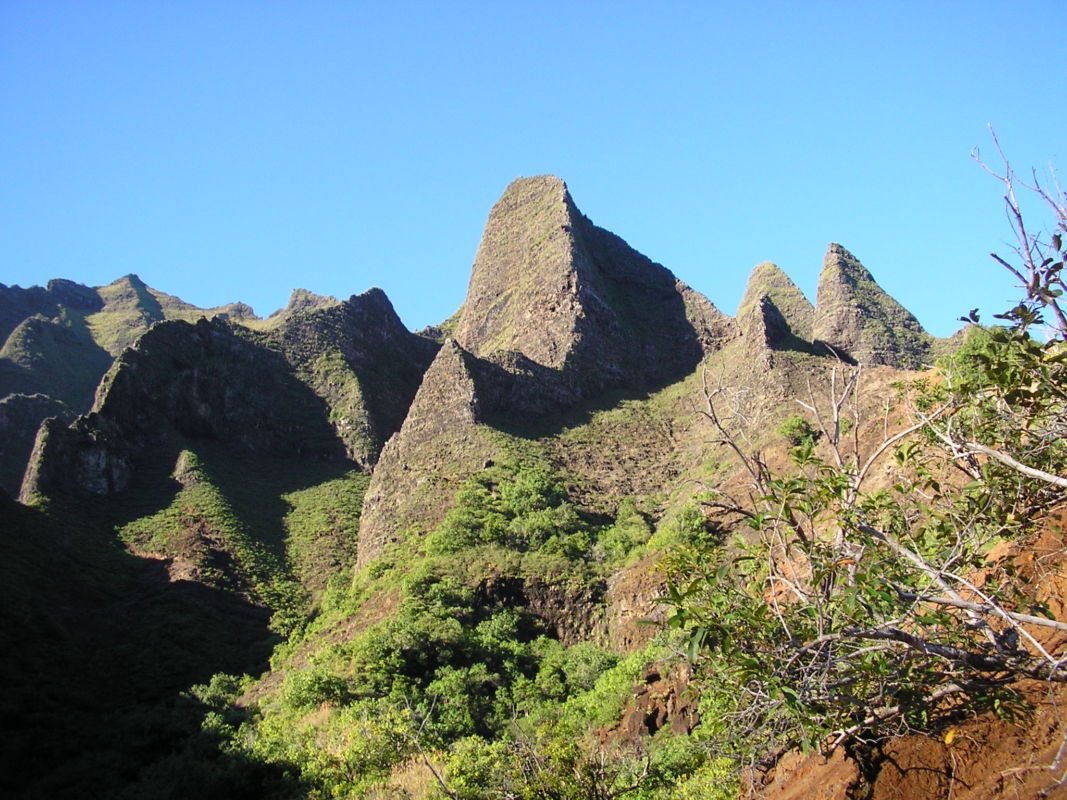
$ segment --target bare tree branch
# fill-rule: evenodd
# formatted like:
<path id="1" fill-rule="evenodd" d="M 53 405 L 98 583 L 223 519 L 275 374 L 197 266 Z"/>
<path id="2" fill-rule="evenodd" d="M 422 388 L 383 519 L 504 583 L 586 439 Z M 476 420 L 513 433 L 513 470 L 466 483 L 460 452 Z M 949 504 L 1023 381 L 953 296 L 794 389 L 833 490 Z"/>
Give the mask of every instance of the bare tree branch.
<path id="1" fill-rule="evenodd" d="M 1067 479 L 1052 474 L 1026 465 L 1004 453 L 976 442 L 966 442 L 964 446 L 974 451 L 988 456 L 1025 475 L 1067 489 Z"/>
<path id="2" fill-rule="evenodd" d="M 1020 623 L 1031 624 L 1067 632 L 1067 623 L 1031 615 L 1008 611 L 990 602 L 982 604 L 971 602 L 956 598 L 926 595 L 912 592 L 898 591 L 899 595 L 904 599 L 971 610 L 980 613 L 1002 615 L 1006 616 Z"/>

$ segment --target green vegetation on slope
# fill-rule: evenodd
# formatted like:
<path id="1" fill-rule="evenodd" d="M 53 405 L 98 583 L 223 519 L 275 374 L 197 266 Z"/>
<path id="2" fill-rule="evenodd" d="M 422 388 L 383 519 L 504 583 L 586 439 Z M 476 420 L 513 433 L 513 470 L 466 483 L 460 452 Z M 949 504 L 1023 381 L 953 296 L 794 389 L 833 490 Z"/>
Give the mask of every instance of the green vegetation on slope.
<path id="1" fill-rule="evenodd" d="M 717 428 L 745 462 L 754 490 L 730 511 L 750 533 L 729 552 L 716 545 L 678 554 L 670 590 L 671 624 L 688 635 L 690 659 L 705 670 L 703 690 L 743 698 L 732 715 L 742 724 L 728 743 L 738 751 L 855 748 L 913 731 L 933 732 L 985 710 L 1016 721 L 1029 712 L 1019 682 L 1025 679 L 1067 684 L 1065 643 L 1060 633 L 1067 625 L 1020 575 L 1029 540 L 1064 502 L 1067 418 L 1067 314 L 1059 303 L 1065 288 L 1061 274 L 1067 259 L 1067 198 L 1041 195 L 1056 210 L 1058 229 L 1048 244 L 1021 234 L 1025 266 L 1010 269 L 1018 276 L 1028 273 L 1025 299 L 1000 317 L 1007 326 L 975 331 L 956 354 L 941 361 L 940 374 L 899 383 L 893 407 L 887 405 L 879 436 L 843 442 L 840 409 L 854 409 L 862 386 L 860 370 L 834 374 L 810 398 L 822 443 L 798 435 L 789 468 L 771 471 L 756 451 L 745 453 L 740 436 Z M 781 433 L 797 434 L 796 423 Z"/>
<path id="2" fill-rule="evenodd" d="M 594 643 L 588 624 L 602 615 L 603 576 L 650 536 L 650 526 L 632 501 L 622 503 L 615 520 L 585 517 L 569 502 L 565 476 L 546 467 L 534 448 L 514 442 L 516 460 L 486 468 L 468 479 L 442 523 L 421 541 L 383 555 L 348 582 L 331 581 L 316 619 L 275 653 L 272 664 L 282 683 L 251 690 L 252 716 L 240 725 L 218 728 L 230 736 L 228 748 L 246 758 L 296 770 L 310 796 L 402 796 L 395 784 L 404 776 L 432 794 L 433 779 L 423 760 L 436 764 L 453 797 L 489 800 L 506 780 L 521 797 L 587 797 L 590 787 L 618 788 L 646 769 L 639 798 L 670 797 L 677 779 L 698 773 L 707 762 L 683 735 L 664 730 L 645 748 L 605 746 L 596 735 L 617 722 L 645 664 L 667 654 L 657 645 L 624 659 Z M 528 767 L 543 761 L 551 764 L 556 795 L 544 794 Z M 589 774 L 577 784 L 566 777 L 575 769 Z M 681 526 L 668 536 L 687 542 Z M 690 529 L 704 528 L 698 512 Z"/>
<path id="3" fill-rule="evenodd" d="M 111 363 L 110 356 L 92 341 L 84 327 L 84 319 L 76 312 L 66 312 L 54 321 L 37 315 L 26 319 L 14 329 L 0 350 L 0 377 L 3 393 L 44 394 L 79 412 L 89 409 L 98 382 Z"/>
<path id="4" fill-rule="evenodd" d="M 94 341 L 114 357 L 118 356 L 124 348 L 131 346 L 153 323 L 165 320 L 183 320 L 193 323 L 202 318 L 210 318 L 225 315 L 236 322 L 255 322 L 251 308 L 239 303 L 210 309 L 200 309 L 175 297 L 148 287 L 135 275 L 128 275 L 96 290 L 105 305 L 101 310 L 88 316 L 87 323 Z"/>
<path id="5" fill-rule="evenodd" d="M 352 471 L 340 473 L 337 465 L 233 457 L 220 447 L 201 446 L 199 454 L 187 449 L 179 455 L 173 476 L 182 487 L 164 508 L 121 525 L 119 535 L 133 550 L 170 557 L 194 579 L 215 587 L 244 592 L 274 611 L 273 627 L 285 634 L 302 625 L 312 610 L 312 598 L 320 594 L 330 576 L 354 564 L 358 529 L 358 512 L 368 477 Z M 301 473 L 295 482 L 294 469 Z"/>
<path id="6" fill-rule="evenodd" d="M 321 354 L 305 368 L 299 371 L 299 377 L 329 404 L 329 421 L 343 438 L 349 450 L 364 461 L 369 461 L 382 444 L 375 436 L 370 420 L 368 406 L 359 378 L 340 352 L 334 351 Z"/>

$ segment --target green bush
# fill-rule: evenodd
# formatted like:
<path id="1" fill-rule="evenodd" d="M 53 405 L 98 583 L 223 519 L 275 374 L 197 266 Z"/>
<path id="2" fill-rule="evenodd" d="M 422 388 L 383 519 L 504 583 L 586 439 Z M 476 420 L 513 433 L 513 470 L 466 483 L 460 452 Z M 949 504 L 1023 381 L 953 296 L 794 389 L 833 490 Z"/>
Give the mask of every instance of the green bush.
<path id="1" fill-rule="evenodd" d="M 281 695 L 283 702 L 292 709 L 305 709 L 327 703 L 338 705 L 343 703 L 350 696 L 350 687 L 346 680 L 331 673 L 328 669 L 320 667 L 302 671 L 292 672 L 287 675 L 283 684 Z"/>
<path id="2" fill-rule="evenodd" d="M 648 542 L 652 534 L 652 529 L 645 517 L 639 512 L 633 499 L 625 498 L 620 503 L 614 524 L 599 534 L 593 550 L 593 558 L 612 564 L 620 562 L 635 548 Z"/>
<path id="3" fill-rule="evenodd" d="M 821 436 L 821 432 L 807 419 L 798 415 L 790 415 L 777 429 L 777 433 L 786 439 L 792 447 L 814 446 Z"/>
<path id="4" fill-rule="evenodd" d="M 457 494 L 455 504 L 447 513 L 441 524 L 426 538 L 426 552 L 432 555 L 447 555 L 485 544 L 499 544 L 521 551 L 543 549 L 547 552 L 563 554 L 572 559 L 585 558 L 591 546 L 589 527 L 569 501 L 561 480 L 542 468 L 492 467 L 471 476 Z"/>

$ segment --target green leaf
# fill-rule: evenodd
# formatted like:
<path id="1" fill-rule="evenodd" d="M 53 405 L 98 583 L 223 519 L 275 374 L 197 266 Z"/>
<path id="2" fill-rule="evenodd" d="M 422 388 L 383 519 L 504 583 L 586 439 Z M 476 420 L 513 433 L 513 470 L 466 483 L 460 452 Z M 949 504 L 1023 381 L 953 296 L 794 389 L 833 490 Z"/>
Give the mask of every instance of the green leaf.
<path id="1" fill-rule="evenodd" d="M 690 663 L 696 663 L 705 637 L 705 629 L 702 627 L 697 627 L 693 632 L 690 638 L 687 654 L 688 659 Z"/>
<path id="2" fill-rule="evenodd" d="M 1029 605 L 1033 615 L 1040 615 L 1050 620 L 1056 621 L 1055 615 L 1050 611 L 1047 605 L 1043 603 Z"/>

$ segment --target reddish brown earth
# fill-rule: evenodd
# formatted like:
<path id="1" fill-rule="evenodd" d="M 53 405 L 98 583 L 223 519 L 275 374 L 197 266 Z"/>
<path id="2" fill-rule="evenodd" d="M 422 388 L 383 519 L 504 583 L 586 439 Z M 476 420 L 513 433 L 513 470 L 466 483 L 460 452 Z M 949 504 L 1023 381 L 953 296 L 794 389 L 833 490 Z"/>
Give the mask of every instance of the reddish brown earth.
<path id="1" fill-rule="evenodd" d="M 892 740 L 867 756 L 865 769 L 839 749 L 829 758 L 789 753 L 782 757 L 773 769 L 747 786 L 746 797 L 770 800 L 968 800 L 1067 798 L 1067 685 L 1026 680 L 1017 685 L 1033 709 L 1028 716 L 1012 723 L 985 713 L 929 736 L 913 735 Z M 1031 586 L 1035 600 L 1044 601 L 1057 619 L 1067 621 L 1067 508 L 1052 514 L 1040 533 L 1026 542 L 1000 547 L 989 555 L 999 565 L 1013 560 L 1021 578 Z M 1067 634 L 1033 626 L 1030 631 L 1051 654 L 1063 654 Z"/>

